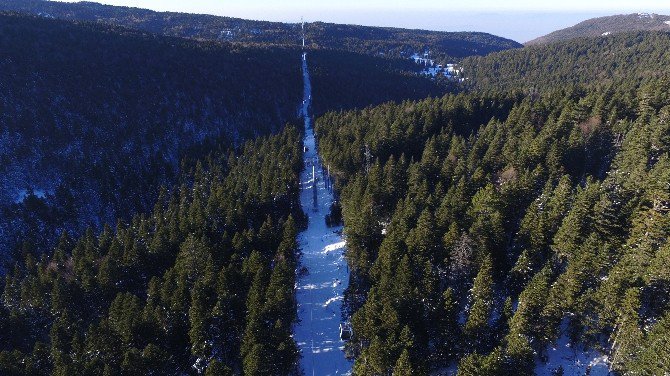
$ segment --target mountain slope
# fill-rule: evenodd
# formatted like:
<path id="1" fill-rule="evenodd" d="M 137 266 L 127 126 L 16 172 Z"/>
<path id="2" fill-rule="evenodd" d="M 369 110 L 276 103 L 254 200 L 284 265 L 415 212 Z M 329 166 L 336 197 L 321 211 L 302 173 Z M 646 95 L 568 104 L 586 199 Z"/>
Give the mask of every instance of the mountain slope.
<path id="1" fill-rule="evenodd" d="M 303 215 L 299 203 L 299 174 L 302 169 L 301 131 L 288 125 L 280 134 L 247 142 L 243 148 L 221 148 L 191 172 L 181 172 L 180 178 L 189 183 L 168 193 L 162 192 L 153 210 L 137 216 L 127 225 L 120 223 L 114 230 L 107 226 L 98 237 L 91 230 L 76 240 L 63 235 L 53 252 L 38 259 L 28 253 L 0 283 L 0 375 L 223 375 L 296 374 L 297 348 L 290 331 L 297 318 L 293 291 L 298 250 L 295 237 Z"/>
<path id="2" fill-rule="evenodd" d="M 354 332 L 346 347 L 355 358 L 354 373 L 364 375 L 403 374 L 445 374 L 457 364 L 459 376 L 500 375 L 597 375 L 618 374 L 661 375 L 670 372 L 670 277 L 667 266 L 670 255 L 670 157 L 670 102 L 668 81 L 658 80 L 637 90 L 574 91 L 562 89 L 549 94 L 492 96 L 473 93 L 371 108 L 362 111 L 330 113 L 316 120 L 319 150 L 336 178 L 347 241 L 347 260 L 352 274 L 345 302 Z"/>
<path id="3" fill-rule="evenodd" d="M 663 31 L 670 32 L 670 16 L 654 14 L 638 13 L 639 14 L 618 15 L 595 18 L 581 22 L 574 26 L 553 32 L 525 43 L 526 46 L 536 45 L 540 45 L 582 37 L 596 37 L 625 32 L 638 31 Z"/>
<path id="4" fill-rule="evenodd" d="M 19 252 L 26 237 L 36 242 L 26 246 L 36 252 L 48 249 L 63 230 L 75 235 L 91 224 L 95 228 L 146 210 L 152 206 L 160 185 L 173 186 L 182 159 L 195 160 L 222 144 L 230 144 L 274 132 L 293 119 L 300 100 L 300 51 L 295 47 L 192 40 L 151 34 L 122 27 L 13 14 L 0 16 L 0 88 L 0 210 L 0 253 Z M 385 58 L 344 51 L 317 49 L 312 52 L 314 57 L 314 86 L 324 99 L 315 104 L 316 112 L 363 107 L 392 100 L 415 99 L 444 94 L 448 87 L 410 73 L 417 66 L 408 59 Z"/>
<path id="5" fill-rule="evenodd" d="M 64 21 L 25 16 L 0 15 L 0 216 L 0 252 L 15 248 L 27 238 L 35 241 L 28 248 L 34 251 L 52 243 L 61 231 L 77 233 L 89 225 L 99 228 L 102 223 L 114 223 L 117 218 L 128 218 L 138 211 L 145 211 L 153 206 L 160 185 L 173 186 L 183 158 L 194 159 L 221 145 L 235 145 L 244 140 L 277 131 L 294 118 L 301 91 L 298 51 L 276 47 L 248 47 L 164 37 L 102 25 L 78 25 Z"/>
<path id="6" fill-rule="evenodd" d="M 425 98 L 429 96 L 439 97 L 450 91 L 456 90 L 456 83 L 435 81 L 420 76 L 415 73 L 418 66 L 408 59 L 373 56 L 345 51 L 318 49 L 309 52 L 310 62 L 310 72 L 312 76 L 314 95 L 313 109 L 316 116 L 326 112 L 361 108 L 371 105 L 376 105 L 390 101 L 416 100 Z"/>
<path id="7" fill-rule="evenodd" d="M 473 57 L 465 59 L 462 64 L 468 87 L 480 90 L 501 90 L 547 91 L 557 87 L 575 86 L 634 85 L 642 81 L 648 81 L 667 74 L 667 67 L 670 62 L 670 33 L 656 32 L 635 32 L 612 35 L 607 37 L 582 38 L 550 44 L 545 46 L 532 46 L 517 50 L 500 52 L 483 57 Z"/>
<path id="8" fill-rule="evenodd" d="M 299 45 L 301 36 L 300 25 L 274 22 L 255 21 L 218 16 L 165 12 L 156 12 L 144 9 L 110 6 L 90 2 L 72 3 L 65 3 L 37 0 L 0 0 L 0 10 L 13 11 L 63 19 L 107 23 L 165 35 L 200 39 L 279 44 Z M 317 22 L 307 26 L 307 41 L 314 47 L 334 49 L 343 49 L 355 52 L 409 57 L 413 53 L 430 49 L 435 58 L 451 60 L 473 55 L 484 55 L 491 52 L 522 47 L 518 42 L 484 33 L 462 32 L 443 32 L 333 24 Z"/>

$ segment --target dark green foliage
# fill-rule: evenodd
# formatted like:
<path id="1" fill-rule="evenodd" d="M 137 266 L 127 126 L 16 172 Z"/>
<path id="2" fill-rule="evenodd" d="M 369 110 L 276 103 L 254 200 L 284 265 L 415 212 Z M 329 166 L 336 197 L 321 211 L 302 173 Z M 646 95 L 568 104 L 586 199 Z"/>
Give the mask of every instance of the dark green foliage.
<path id="1" fill-rule="evenodd" d="M 402 73 L 409 62 L 314 47 L 311 51 L 317 112 L 328 112 L 316 121 L 319 148 L 342 196 L 329 221 L 344 220 L 351 277 L 344 303 L 354 331 L 346 350 L 356 358 L 354 373 L 365 375 L 423 375 L 457 364 L 459 375 L 531 375 L 554 341 L 568 339 L 573 346 L 607 351 L 614 371 L 623 374 L 661 374 L 670 372 L 670 272 L 670 155 L 670 84 L 665 71 L 670 41 L 664 33 L 640 33 L 568 42 L 466 60 L 464 64 L 473 93 L 393 103 L 346 112 L 340 110 L 442 92 L 443 87 Z M 12 375 L 45 374 L 286 374 L 294 371 L 299 354 L 291 335 L 295 317 L 296 233 L 304 222 L 298 201 L 298 174 L 302 167 L 299 131 L 289 126 L 280 135 L 251 142 L 237 149 L 222 145 L 225 136 L 200 145 L 210 156 L 202 159 L 191 149 L 175 180 L 182 184 L 170 190 L 147 190 L 158 198 L 154 210 L 111 228 L 64 236 L 49 255 L 34 257 L 42 239 L 22 238 L 18 260 L 6 275 L 0 310 L 0 373 Z M 292 49 L 263 49 L 173 40 L 86 25 L 77 30 L 56 21 L 40 20 L 42 27 L 89 35 L 85 30 L 150 47 L 156 43 L 169 51 L 198 51 L 198 56 L 231 57 L 239 52 L 289 56 Z M 325 44 L 340 41 L 352 32 L 389 37 L 398 30 L 334 27 L 315 23 Z M 418 48 L 413 44 L 367 43 L 360 37 L 343 48 L 397 54 Z M 49 207 L 33 192 L 23 202 L 30 212 L 49 217 Z M 271 43 L 288 43 L 282 33 L 296 32 L 296 25 L 277 25 Z M 161 33 L 198 37 L 192 30 L 172 30 L 173 24 L 152 25 Z M 194 81 L 215 94 L 220 83 Z M 12 126 L 30 129 L 30 116 Z M 264 122 L 258 133 L 276 130 Z M 128 12 L 103 6 L 98 11 Z M 283 59 L 275 74 L 290 65 Z M 135 99 L 138 93 L 113 93 Z M 79 9 L 97 9 L 84 3 Z"/>
<path id="2" fill-rule="evenodd" d="M 3 235 L 0 250 L 21 259 L 27 253 L 38 255 L 54 245 L 58 235 L 64 231 L 79 236 L 88 225 L 100 230 L 103 223 L 120 219 L 128 220 L 136 213 L 149 211 L 158 198 L 160 186 L 178 184 L 179 173 L 222 145 L 239 145 L 245 140 L 277 131 L 295 116 L 301 88 L 298 46 L 266 46 L 173 38 L 97 24 L 72 23 L 31 16 L 3 15 L 0 33 L 0 47 L 8 56 L 1 64 L 6 92 L 0 123 L 6 126 L 0 136 L 0 231 Z M 452 87 L 417 76 L 418 66 L 407 58 L 386 58 L 339 50 L 315 48 L 309 53 L 310 69 L 313 77 L 316 112 L 365 107 L 373 104 L 442 95 Z M 137 21 L 132 15 L 144 11 L 109 7 Z M 61 5 L 68 6 L 96 11 L 95 4 Z M 52 3 L 27 1 L 24 5 L 52 7 Z M 103 273 L 116 273 L 114 266 L 106 262 Z M 204 218 L 201 212 L 194 214 L 196 227 Z M 21 190 L 25 190 L 26 198 L 14 203 Z M 167 241 L 164 235 L 152 240 L 159 243 Z M 92 20 L 87 12 L 83 19 Z"/>
<path id="3" fill-rule="evenodd" d="M 474 352 L 485 352 L 491 341 L 491 329 L 490 325 L 493 306 L 493 289 L 492 266 L 491 258 L 488 255 L 483 261 L 479 272 L 474 280 L 471 295 L 469 298 L 471 306 L 468 313 L 468 317 L 464 327 L 464 336 L 466 343 L 466 348 Z"/>
<path id="4" fill-rule="evenodd" d="M 419 373 L 457 364 L 461 375 L 532 375 L 548 346 L 564 335 L 575 345 L 609 351 L 615 371 L 648 374 L 668 372 L 667 365 L 657 360 L 648 347 L 667 358 L 666 323 L 670 306 L 667 268 L 670 207 L 667 108 L 670 100 L 661 93 L 669 87 L 663 79 L 635 86 L 556 90 L 528 96 L 471 94 L 384 105 L 357 111 L 324 114 L 316 123 L 320 149 L 340 189 L 352 282 L 345 299 L 352 314 L 353 338 L 348 347 L 356 357 L 355 372 L 380 376 L 410 367 Z"/>
<path id="5" fill-rule="evenodd" d="M 491 54 L 487 56 L 467 58 L 462 63 L 468 86 L 481 90 L 522 90 L 528 93 L 546 92 L 562 87 L 578 86 L 623 87 L 636 87 L 640 81 L 651 82 L 666 74 L 666 68 L 670 61 L 670 34 L 663 32 L 638 32 L 617 34 L 605 37 L 591 38 L 581 38 L 549 44 L 545 46 L 532 46 L 521 49 Z M 607 111 L 599 115 L 609 120 L 610 115 L 619 116 L 629 110 L 627 106 L 638 104 L 623 92 L 611 93 L 623 106 L 619 108 L 601 108 Z"/>
<path id="6" fill-rule="evenodd" d="M 346 110 L 373 105 L 377 105 L 390 101 L 398 102 L 408 99 L 418 100 L 431 96 L 441 96 L 450 91 L 456 91 L 456 84 L 439 82 L 420 77 L 417 73 L 418 65 L 408 58 L 396 58 L 373 56 L 368 56 L 364 54 L 332 49 L 315 49 L 308 53 L 308 58 L 313 86 L 313 105 L 315 114 L 319 115 L 329 111 Z"/>
<path id="7" fill-rule="evenodd" d="M 295 109 L 301 95 L 299 51 L 277 47 L 242 46 L 164 37 L 104 25 L 78 24 L 30 16 L 0 15 L 0 48 L 4 54 L 0 64 L 4 89 L 0 117 L 0 229 L 0 254 L 12 252 L 20 260 L 27 252 L 36 255 L 54 246 L 59 234 L 66 231 L 79 236 L 89 225 L 100 231 L 104 222 L 113 223 L 118 218 L 129 220 L 137 212 L 149 212 L 158 198 L 160 186 L 178 184 L 179 172 L 191 167 L 210 152 L 241 144 L 248 139 L 278 131 L 295 116 Z M 47 196 L 28 195 L 22 202 L 14 203 L 19 190 L 42 189 Z M 74 268 L 79 269 L 93 261 L 96 255 L 86 254 Z M 114 273 L 112 264 L 104 273 Z M 125 257 L 135 251 L 125 249 Z"/>
<path id="8" fill-rule="evenodd" d="M 329 212 L 325 217 L 326 225 L 329 227 L 333 227 L 342 225 L 342 211 L 341 207 L 338 202 L 334 202 L 330 207 Z"/>
<path id="9" fill-rule="evenodd" d="M 417 375 L 411 363 L 411 359 L 406 348 L 402 353 L 395 366 L 393 370 L 393 375 L 402 376 L 408 376 Z"/>
<path id="10" fill-rule="evenodd" d="M 297 368 L 298 350 L 290 335 L 296 319 L 296 307 L 293 293 L 297 252 L 297 229 L 304 221 L 298 199 L 298 177 L 302 167 L 301 133 L 295 127 L 286 127 L 281 134 L 247 143 L 237 152 L 214 154 L 203 163 L 181 176 L 184 186 L 171 192 L 164 192 L 151 215 L 138 215 L 128 224 L 120 223 L 114 232 L 108 226 L 99 236 L 90 231 L 74 242 L 64 237 L 53 254 L 36 261 L 29 255 L 7 276 L 0 312 L 0 373 L 21 375 L 182 374 L 232 375 L 242 370 L 247 374 L 288 374 Z"/>

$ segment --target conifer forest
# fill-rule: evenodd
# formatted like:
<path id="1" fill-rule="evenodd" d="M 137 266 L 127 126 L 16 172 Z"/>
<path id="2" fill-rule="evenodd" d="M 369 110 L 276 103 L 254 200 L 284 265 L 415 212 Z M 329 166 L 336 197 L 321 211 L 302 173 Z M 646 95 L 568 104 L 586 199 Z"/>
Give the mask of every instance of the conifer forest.
<path id="1" fill-rule="evenodd" d="M 670 25 L 670 17 L 649 13 L 596 18 L 523 44 L 484 32 L 449 32 L 317 22 L 274 22 L 190 13 L 165 12 L 85 2 L 70 3 L 39 0 L 0 0 L 0 376 L 191 375 L 353 375 L 374 376 L 621 375 L 661 376 L 670 374 Z"/>

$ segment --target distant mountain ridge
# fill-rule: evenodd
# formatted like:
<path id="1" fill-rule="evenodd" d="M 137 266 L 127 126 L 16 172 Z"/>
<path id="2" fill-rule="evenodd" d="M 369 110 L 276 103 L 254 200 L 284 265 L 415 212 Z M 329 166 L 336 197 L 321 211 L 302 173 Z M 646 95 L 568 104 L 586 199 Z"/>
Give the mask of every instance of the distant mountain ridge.
<path id="1" fill-rule="evenodd" d="M 0 0 L 0 11 L 11 11 L 74 21 L 100 22 L 164 35 L 200 39 L 254 43 L 300 45 L 300 24 L 259 21 L 209 15 L 168 12 L 157 12 L 144 9 L 104 5 L 91 2 L 68 3 L 40 0 Z M 318 22 L 308 24 L 307 33 L 307 42 L 313 47 L 344 50 L 374 55 L 409 56 L 413 53 L 429 50 L 435 59 L 446 60 L 455 60 L 474 55 L 481 55 L 513 48 L 521 48 L 521 44 L 511 40 L 485 33 L 473 32 L 445 32 L 333 24 Z"/>
<path id="2" fill-rule="evenodd" d="M 543 45 L 530 46 L 526 48 L 492 54 L 484 57 L 465 58 L 461 65 L 465 73 L 467 83 L 470 89 L 501 91 L 523 90 L 527 92 L 545 92 L 553 88 L 577 86 L 581 87 L 634 86 L 647 82 L 665 78 L 668 72 L 666 67 L 670 64 L 670 33 L 655 31 L 641 31 L 615 34 L 607 37 L 580 38 Z"/>
<path id="3" fill-rule="evenodd" d="M 559 30 L 553 32 L 525 43 L 525 46 L 546 44 L 561 41 L 582 37 L 596 37 L 625 32 L 638 31 L 665 31 L 670 32 L 670 16 L 644 13 L 634 13 L 636 14 L 618 15 L 594 18 L 581 22 L 574 26 Z"/>

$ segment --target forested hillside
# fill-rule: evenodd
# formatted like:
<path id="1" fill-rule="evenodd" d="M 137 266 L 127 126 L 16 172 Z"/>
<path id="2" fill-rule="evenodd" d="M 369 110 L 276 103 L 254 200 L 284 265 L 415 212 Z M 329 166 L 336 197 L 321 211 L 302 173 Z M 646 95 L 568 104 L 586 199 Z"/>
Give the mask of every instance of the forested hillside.
<path id="1" fill-rule="evenodd" d="M 449 92 L 455 92 L 459 90 L 458 84 L 444 79 L 436 81 L 417 75 L 419 66 L 409 59 L 391 58 L 384 58 L 343 51 L 319 49 L 309 51 L 310 65 L 310 73 L 312 77 L 314 94 L 313 105 L 315 114 L 319 115 L 329 111 L 346 110 L 381 104 L 390 101 L 400 102 L 407 99 L 419 100 L 429 96 L 440 97 Z"/>
<path id="2" fill-rule="evenodd" d="M 356 359 L 354 373 L 369 375 L 418 375 L 458 368 L 458 375 L 530 375 L 542 368 L 561 374 L 566 363 L 554 363 L 552 344 L 559 341 L 585 353 L 599 350 L 608 355 L 612 368 L 620 373 L 657 375 L 669 372 L 670 278 L 668 274 L 670 217 L 670 117 L 669 80 L 665 78 L 630 89 L 611 86 L 596 90 L 554 90 L 533 96 L 464 94 L 342 113 L 330 113 L 317 120 L 320 150 L 340 188 L 352 283 L 346 298 L 354 334 L 347 348 Z M 592 368 L 587 361 L 578 372 Z"/>
<path id="3" fill-rule="evenodd" d="M 525 43 L 526 46 L 548 44 L 561 41 L 584 37 L 595 37 L 626 32 L 649 31 L 661 31 L 670 32 L 670 16 L 656 14 L 640 13 L 632 14 L 618 15 L 595 18 L 583 21 L 573 26 L 553 32 Z"/>
<path id="4" fill-rule="evenodd" d="M 491 54 L 485 57 L 476 57 L 465 59 L 462 64 L 469 89 L 503 91 L 522 90 L 527 93 L 548 91 L 556 87 L 583 86 L 598 86 L 603 87 L 614 84 L 621 86 L 635 86 L 641 81 L 653 81 L 666 74 L 670 61 L 670 33 L 656 32 L 635 32 L 592 38 L 580 38 L 562 42 L 553 43 L 546 46 L 532 46 L 521 49 Z"/>
<path id="5" fill-rule="evenodd" d="M 289 126 L 280 135 L 250 141 L 237 151 L 225 147 L 180 176 L 181 187 L 162 191 L 152 212 L 135 216 L 129 223 L 119 222 L 114 230 L 107 226 L 99 235 L 90 230 L 77 239 L 63 235 L 51 255 L 37 258 L 30 253 L 6 276 L 0 311 L 0 375 L 165 375 L 188 374 L 229 375 L 287 374 L 294 369 L 298 353 L 290 334 L 296 315 L 294 287 L 297 251 L 296 238 L 298 228 L 304 221 L 298 198 L 298 176 L 302 168 L 301 131 Z"/>
<path id="6" fill-rule="evenodd" d="M 300 45 L 301 41 L 300 24 L 295 24 L 246 20 L 227 17 L 166 12 L 156 12 L 144 9 L 109 6 L 90 2 L 68 3 L 40 0 L 0 0 L 0 10 L 14 11 L 69 20 L 97 22 L 127 27 L 165 35 L 189 38 L 270 44 Z M 435 58 L 442 60 L 458 60 L 471 55 L 485 55 L 491 52 L 522 47 L 519 43 L 489 34 L 472 32 L 444 32 L 332 24 L 317 22 L 306 25 L 307 41 L 312 48 L 338 49 L 373 55 L 384 55 L 409 58 L 413 53 L 430 50 Z"/>
<path id="7" fill-rule="evenodd" d="M 102 225 L 149 209 L 154 204 L 159 186 L 174 184 L 181 163 L 196 160 L 218 145 L 239 143 L 247 139 L 277 131 L 295 116 L 300 100 L 300 51 L 295 48 L 194 41 L 156 36 L 126 29 L 90 24 L 78 24 L 28 16 L 1 15 L 0 40 L 2 78 L 2 130 L 0 134 L 0 234 L 0 254 L 40 253 L 53 245 L 63 230 L 75 235 L 91 224 L 99 231 Z M 314 85 L 319 97 L 315 108 L 320 113 L 332 110 L 359 108 L 388 101 L 441 95 L 450 89 L 447 84 L 434 82 L 410 73 L 416 67 L 409 59 L 387 59 L 342 51 L 314 50 Z"/>
<path id="8" fill-rule="evenodd" d="M 0 0 L 0 8 L 29 14 L 0 14 L 0 253 L 3 257 L 0 305 L 0 375 L 297 375 L 301 370 L 299 346 L 314 354 L 345 349 L 356 375 L 453 375 L 464 376 L 598 374 L 661 375 L 670 373 L 670 63 L 670 33 L 636 32 L 577 39 L 519 49 L 517 43 L 483 33 L 449 33 L 312 23 L 307 28 L 308 47 L 300 49 L 300 25 L 77 3 L 30 0 Z M 418 76 L 411 54 L 429 49 L 434 60 L 462 61 L 464 83 Z M 299 247 L 307 247 L 319 272 L 334 270 L 338 273 L 310 274 Z M 341 300 L 345 325 L 323 337 L 321 328 L 338 328 Z M 303 115 L 308 135 L 291 124 Z M 333 325 L 311 325 L 318 304 L 317 321 L 324 317 Z M 318 116 L 312 133 L 310 114 Z M 303 322 L 296 331 L 298 308 Z M 350 268 L 338 267 L 344 256 Z M 347 370 L 350 362 L 337 352 Z"/>
<path id="9" fill-rule="evenodd" d="M 302 91 L 298 51 L 281 48 L 236 46 L 162 37 L 104 26 L 72 24 L 68 22 L 23 16 L 0 15 L 0 125 L 0 235 L 0 252 L 38 253 L 65 231 L 77 232 L 90 225 L 99 230 L 103 223 L 113 223 L 118 218 L 130 218 L 134 213 L 150 209 L 155 201 L 160 185 L 173 185 L 182 159 L 194 160 L 220 145 L 233 145 L 249 138 L 278 131 L 286 122 L 295 118 Z"/>

